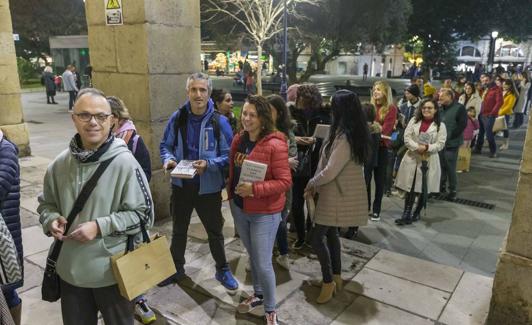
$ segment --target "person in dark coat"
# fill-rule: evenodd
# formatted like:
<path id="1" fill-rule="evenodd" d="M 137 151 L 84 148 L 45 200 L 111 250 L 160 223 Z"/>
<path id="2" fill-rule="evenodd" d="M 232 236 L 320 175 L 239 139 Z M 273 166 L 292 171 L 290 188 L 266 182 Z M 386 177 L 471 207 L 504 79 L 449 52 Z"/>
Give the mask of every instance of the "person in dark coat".
<path id="1" fill-rule="evenodd" d="M 11 142 L 5 138 L 0 129 L 0 208 L 1 214 L 13 238 L 19 257 L 21 264 L 23 260 L 23 253 L 21 229 L 20 214 L 20 176 L 18 160 L 18 148 Z M 15 290 L 23 286 L 23 280 L 2 287 L 2 291 L 4 295 L 11 313 L 16 324 L 20 324 L 21 314 L 21 306 L 22 302 Z"/>
<path id="2" fill-rule="evenodd" d="M 47 104 L 59 104 L 53 99 L 56 95 L 56 90 L 55 77 L 52 72 L 52 67 L 47 65 L 44 69 L 44 70 L 42 78 L 43 78 L 44 84 L 46 91 L 47 100 Z"/>

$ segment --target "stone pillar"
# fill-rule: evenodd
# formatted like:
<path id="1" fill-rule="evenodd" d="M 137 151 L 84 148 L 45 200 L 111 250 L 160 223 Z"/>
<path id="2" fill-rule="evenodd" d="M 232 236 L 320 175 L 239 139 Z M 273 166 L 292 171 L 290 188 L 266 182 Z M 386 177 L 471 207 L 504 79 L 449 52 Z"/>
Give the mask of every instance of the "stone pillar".
<path id="1" fill-rule="evenodd" d="M 123 1 L 123 25 L 113 26 L 106 26 L 105 22 L 104 1 L 86 1 L 86 12 L 88 27 L 88 36 L 94 87 L 101 89 L 108 95 L 114 95 L 123 99 L 140 134 L 149 148 L 152 162 L 152 174 L 151 187 L 156 207 L 156 218 L 163 218 L 169 215 L 170 184 L 168 175 L 163 175 L 159 155 L 159 144 L 169 117 L 186 98 L 185 83 L 187 78 L 191 73 L 201 71 L 200 50 L 200 6 L 198 0 L 167 0 L 153 1 L 149 0 Z"/>
<path id="2" fill-rule="evenodd" d="M 20 89 L 13 35 L 11 16 L 9 8 L 9 0 L 0 0 L 0 127 L 6 137 L 16 144 L 19 148 L 19 154 L 22 156 L 30 155 L 29 137 L 28 130 L 23 118 L 23 113 L 20 95 Z"/>
<path id="3" fill-rule="evenodd" d="M 519 325 L 532 324 L 532 192 L 532 118 L 528 124 L 528 129 L 523 150 L 523 158 L 520 169 L 520 173 L 514 205 L 511 224 L 498 261 L 494 282 L 490 309 L 487 324 L 491 325 L 506 324 Z"/>

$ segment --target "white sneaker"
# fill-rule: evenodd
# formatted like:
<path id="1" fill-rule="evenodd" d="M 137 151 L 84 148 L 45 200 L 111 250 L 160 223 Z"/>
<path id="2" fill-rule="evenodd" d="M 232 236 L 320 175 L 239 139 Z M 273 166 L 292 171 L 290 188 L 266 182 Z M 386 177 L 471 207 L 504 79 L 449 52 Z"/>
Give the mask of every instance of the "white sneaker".
<path id="1" fill-rule="evenodd" d="M 278 325 L 276 313 L 274 310 L 273 312 L 269 312 L 265 313 L 265 317 L 267 322 L 267 325 Z"/>
<path id="2" fill-rule="evenodd" d="M 371 221 L 375 221 L 376 222 L 380 221 L 380 215 L 377 213 L 373 213 L 371 217 Z"/>
<path id="3" fill-rule="evenodd" d="M 276 261 L 279 265 L 287 270 L 291 269 L 290 268 L 289 266 L 289 262 L 288 255 L 286 254 L 284 255 L 278 255 L 280 256 L 276 257 Z"/>

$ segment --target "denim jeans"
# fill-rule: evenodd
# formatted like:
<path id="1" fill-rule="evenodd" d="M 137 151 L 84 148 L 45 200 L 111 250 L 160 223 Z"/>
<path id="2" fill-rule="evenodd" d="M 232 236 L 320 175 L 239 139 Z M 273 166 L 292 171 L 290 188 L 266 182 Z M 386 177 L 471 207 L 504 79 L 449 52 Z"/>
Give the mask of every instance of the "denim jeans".
<path id="1" fill-rule="evenodd" d="M 6 291 L 3 293 L 7 304 L 8 308 L 12 308 L 15 307 L 21 303 L 21 300 L 18 295 L 15 289 L 11 289 L 13 290 Z"/>
<path id="2" fill-rule="evenodd" d="M 315 224 L 313 231 L 312 242 L 312 246 L 318 257 L 321 267 L 323 279 L 323 283 L 329 283 L 333 281 L 332 276 L 334 274 L 341 274 L 341 245 L 337 227 L 320 225 L 321 224 Z M 326 244 L 325 240 L 326 237 Z"/>
<path id="3" fill-rule="evenodd" d="M 484 141 L 484 135 L 487 139 L 489 144 L 490 153 L 495 154 L 496 152 L 496 145 L 495 136 L 493 132 L 493 127 L 496 117 L 492 116 L 486 116 L 480 115 L 480 123 L 479 133 L 477 137 L 476 150 L 480 152 L 482 148 Z"/>
<path id="4" fill-rule="evenodd" d="M 231 199 L 230 203 L 231 211 L 241 239 L 249 255 L 251 268 L 253 286 L 255 294 L 264 296 L 264 310 L 267 312 L 275 311 L 276 307 L 275 296 L 276 280 L 272 262 L 272 252 L 278 228 L 281 221 L 281 213 L 267 214 L 249 214 L 240 209 Z"/>
<path id="5" fill-rule="evenodd" d="M 77 93 L 76 91 L 68 91 L 69 93 L 69 110 L 73 110 L 72 109 L 74 105 Z"/>
<path id="6" fill-rule="evenodd" d="M 281 215 L 282 219 L 279 225 L 276 236 L 277 245 L 280 255 L 284 255 L 288 254 L 287 222 L 287 211 L 283 211 Z"/>
<path id="7" fill-rule="evenodd" d="M 368 194 L 368 199 L 370 202 L 371 196 L 371 183 L 372 175 L 374 175 L 375 183 L 375 197 L 373 203 L 373 213 L 380 214 L 381 210 L 382 199 L 384 194 L 385 182 L 387 168 L 391 155 L 390 150 L 384 147 L 379 147 L 378 155 L 378 159 L 377 166 L 369 170 L 365 171 L 365 178 Z"/>

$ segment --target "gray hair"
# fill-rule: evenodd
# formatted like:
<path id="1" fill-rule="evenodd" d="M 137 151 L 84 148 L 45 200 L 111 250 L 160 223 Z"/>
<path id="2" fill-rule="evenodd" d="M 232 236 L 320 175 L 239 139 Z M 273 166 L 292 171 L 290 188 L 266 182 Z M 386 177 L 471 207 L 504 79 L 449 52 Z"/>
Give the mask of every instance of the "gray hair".
<path id="1" fill-rule="evenodd" d="M 80 99 L 82 97 L 86 95 L 94 96 L 98 97 L 102 97 L 107 100 L 107 99 L 103 91 L 100 90 L 95 88 L 82 88 L 78 93 L 76 99 L 76 101 Z"/>
<path id="2" fill-rule="evenodd" d="M 199 73 L 194 73 L 187 78 L 186 85 L 186 90 L 188 93 L 189 89 L 190 83 L 194 81 L 201 80 L 207 81 L 208 87 L 208 91 L 209 97 L 210 97 L 213 88 L 212 81 L 208 75 L 203 73 L 201 73 L 197 72 Z"/>
<path id="3" fill-rule="evenodd" d="M 441 88 L 440 90 L 441 94 L 445 94 L 452 98 L 454 101 L 454 91 L 452 89 L 446 88 Z"/>

